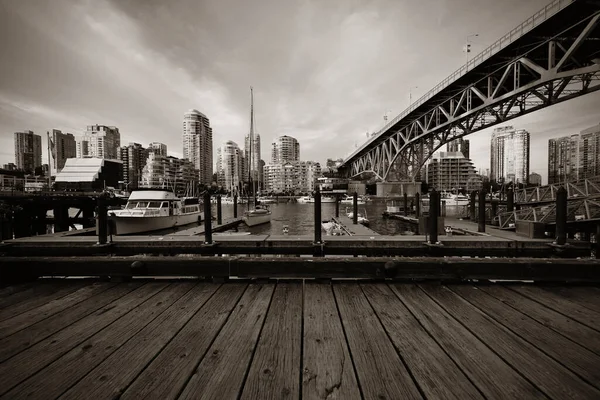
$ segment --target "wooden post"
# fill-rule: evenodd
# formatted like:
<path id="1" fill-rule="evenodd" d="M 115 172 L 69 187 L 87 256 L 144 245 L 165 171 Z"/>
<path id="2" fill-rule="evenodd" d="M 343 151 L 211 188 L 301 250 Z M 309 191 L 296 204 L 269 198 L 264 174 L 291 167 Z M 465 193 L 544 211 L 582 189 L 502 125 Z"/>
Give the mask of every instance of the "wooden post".
<path id="1" fill-rule="evenodd" d="M 404 207 L 404 215 L 406 216 L 410 215 L 408 213 L 408 197 L 406 192 L 405 191 L 403 195 Z"/>
<path id="2" fill-rule="evenodd" d="M 420 193 L 416 192 L 418 193 L 415 193 L 415 212 L 417 220 L 420 217 L 421 211 Z"/>
<path id="3" fill-rule="evenodd" d="M 438 219 L 440 204 L 440 196 L 438 192 L 434 189 L 429 194 L 430 198 L 429 219 L 429 230 L 430 244 L 436 244 L 438 241 Z"/>
<path id="4" fill-rule="evenodd" d="M 556 239 L 555 244 L 562 245 L 566 244 L 567 236 L 567 192 L 564 187 L 560 187 L 557 192 L 556 197 Z"/>
<path id="5" fill-rule="evenodd" d="M 478 214 L 478 232 L 485 232 L 486 217 L 485 213 L 486 199 L 486 191 L 482 189 L 479 193 L 479 197 L 478 206 L 479 207 Z"/>
<path id="6" fill-rule="evenodd" d="M 217 198 L 217 225 L 221 225 L 222 223 L 222 214 L 221 199 L 221 195 L 218 195 Z"/>
<path id="7" fill-rule="evenodd" d="M 358 222 L 358 201 L 357 192 L 354 192 L 353 195 L 353 223 L 355 226 Z"/>
<path id="8" fill-rule="evenodd" d="M 94 226 L 94 220 L 93 222 L 94 216 L 94 212 L 93 205 L 91 204 L 86 204 L 84 209 L 83 207 L 83 216 L 84 220 L 82 226 L 83 224 L 83 228 L 89 228 Z"/>
<path id="9" fill-rule="evenodd" d="M 507 212 L 513 212 L 514 210 L 514 191 L 511 189 L 510 188 L 507 192 Z"/>
<path id="10" fill-rule="evenodd" d="M 335 214 L 336 218 L 339 218 L 339 213 L 340 203 L 339 205 L 340 200 L 339 195 L 336 195 L 335 210 Z"/>
<path id="11" fill-rule="evenodd" d="M 234 218 L 238 218 L 238 214 L 237 203 L 238 197 L 236 193 L 233 197 L 233 216 Z"/>
<path id="12" fill-rule="evenodd" d="M 97 213 L 96 230 L 98 237 L 98 244 L 107 244 L 107 211 L 106 202 L 103 196 L 100 196 L 97 201 Z"/>
<path id="13" fill-rule="evenodd" d="M 211 208 L 211 198 L 210 194 L 207 190 L 204 195 L 203 204 L 204 202 L 204 214 L 205 236 L 205 244 L 212 244 L 212 222 L 211 217 L 212 219 Z"/>
<path id="14" fill-rule="evenodd" d="M 491 214 L 492 220 L 497 215 L 498 205 L 498 200 L 492 199 L 491 202 Z"/>
<path id="15" fill-rule="evenodd" d="M 319 244 L 322 242 L 321 231 L 321 197 L 320 188 L 321 187 L 317 186 L 315 191 L 314 200 L 314 243 Z"/>
<path id="16" fill-rule="evenodd" d="M 472 191 L 471 193 L 469 206 L 470 208 L 470 219 L 471 221 L 475 221 L 476 219 L 476 209 L 475 204 L 476 206 L 476 201 L 477 191 Z"/>
<path id="17" fill-rule="evenodd" d="M 596 259 L 600 259 L 600 223 L 597 223 L 596 227 L 595 240 L 596 241 L 595 246 L 595 257 Z"/>

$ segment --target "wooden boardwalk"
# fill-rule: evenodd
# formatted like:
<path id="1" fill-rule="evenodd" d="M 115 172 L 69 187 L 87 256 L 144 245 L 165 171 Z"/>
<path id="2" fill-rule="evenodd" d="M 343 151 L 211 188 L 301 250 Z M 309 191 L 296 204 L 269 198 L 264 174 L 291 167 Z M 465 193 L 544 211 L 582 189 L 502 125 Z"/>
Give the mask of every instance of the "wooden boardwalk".
<path id="1" fill-rule="evenodd" d="M 137 281 L 120 284 L 87 280 L 55 280 L 0 288 L 0 399 L 301 399 L 469 399 L 473 398 L 506 399 L 521 398 L 600 399 L 600 287 L 590 286 L 537 286 L 522 284 L 452 285 L 346 281 L 331 284 L 298 281 L 232 282 L 219 284 L 187 280 Z"/>

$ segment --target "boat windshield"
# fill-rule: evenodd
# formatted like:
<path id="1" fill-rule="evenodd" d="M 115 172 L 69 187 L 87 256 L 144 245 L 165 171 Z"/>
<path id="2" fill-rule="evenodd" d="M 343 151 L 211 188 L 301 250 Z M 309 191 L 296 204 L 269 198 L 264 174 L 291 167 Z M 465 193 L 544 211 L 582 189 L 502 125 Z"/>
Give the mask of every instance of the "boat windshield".
<path id="1" fill-rule="evenodd" d="M 147 207 L 150 208 L 160 208 L 161 206 L 161 202 L 157 201 L 150 201 Z"/>

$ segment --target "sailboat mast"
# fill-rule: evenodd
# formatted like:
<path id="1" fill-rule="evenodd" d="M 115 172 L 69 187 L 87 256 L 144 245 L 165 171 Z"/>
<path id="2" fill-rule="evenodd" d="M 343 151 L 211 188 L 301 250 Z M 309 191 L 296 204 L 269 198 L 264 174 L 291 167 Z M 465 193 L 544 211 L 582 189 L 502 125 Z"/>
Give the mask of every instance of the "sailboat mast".
<path id="1" fill-rule="evenodd" d="M 254 136 L 254 123 L 253 100 L 253 87 L 250 87 L 251 93 L 251 110 L 250 127 L 249 140 L 250 144 L 249 159 L 249 181 L 251 188 L 251 194 L 253 198 L 255 194 L 253 180 L 252 177 L 252 158 L 253 154 Z"/>

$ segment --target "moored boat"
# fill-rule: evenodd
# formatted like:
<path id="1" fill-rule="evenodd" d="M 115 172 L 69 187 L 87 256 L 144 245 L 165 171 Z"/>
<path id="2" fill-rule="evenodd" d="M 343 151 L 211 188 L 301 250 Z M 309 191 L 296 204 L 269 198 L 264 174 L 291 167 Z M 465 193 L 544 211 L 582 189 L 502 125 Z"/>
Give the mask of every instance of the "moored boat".
<path id="1" fill-rule="evenodd" d="M 246 225 L 250 227 L 271 222 L 271 212 L 265 207 L 259 205 L 254 209 L 244 212 L 242 219 Z"/>
<path id="2" fill-rule="evenodd" d="M 357 213 L 357 222 L 363 225 L 369 225 L 370 221 L 367 219 L 366 214 L 366 209 L 364 213 L 365 214 Z M 354 212 L 347 209 L 346 212 L 347 212 L 347 216 L 348 218 L 353 219 L 354 215 Z"/>
<path id="3" fill-rule="evenodd" d="M 184 201 L 168 190 L 160 189 L 140 189 L 132 192 L 124 209 L 109 211 L 108 215 L 110 220 L 114 221 L 116 230 L 115 234 L 120 235 L 148 232 L 176 227 L 202 221 L 202 213 L 198 199 L 189 198 Z"/>

